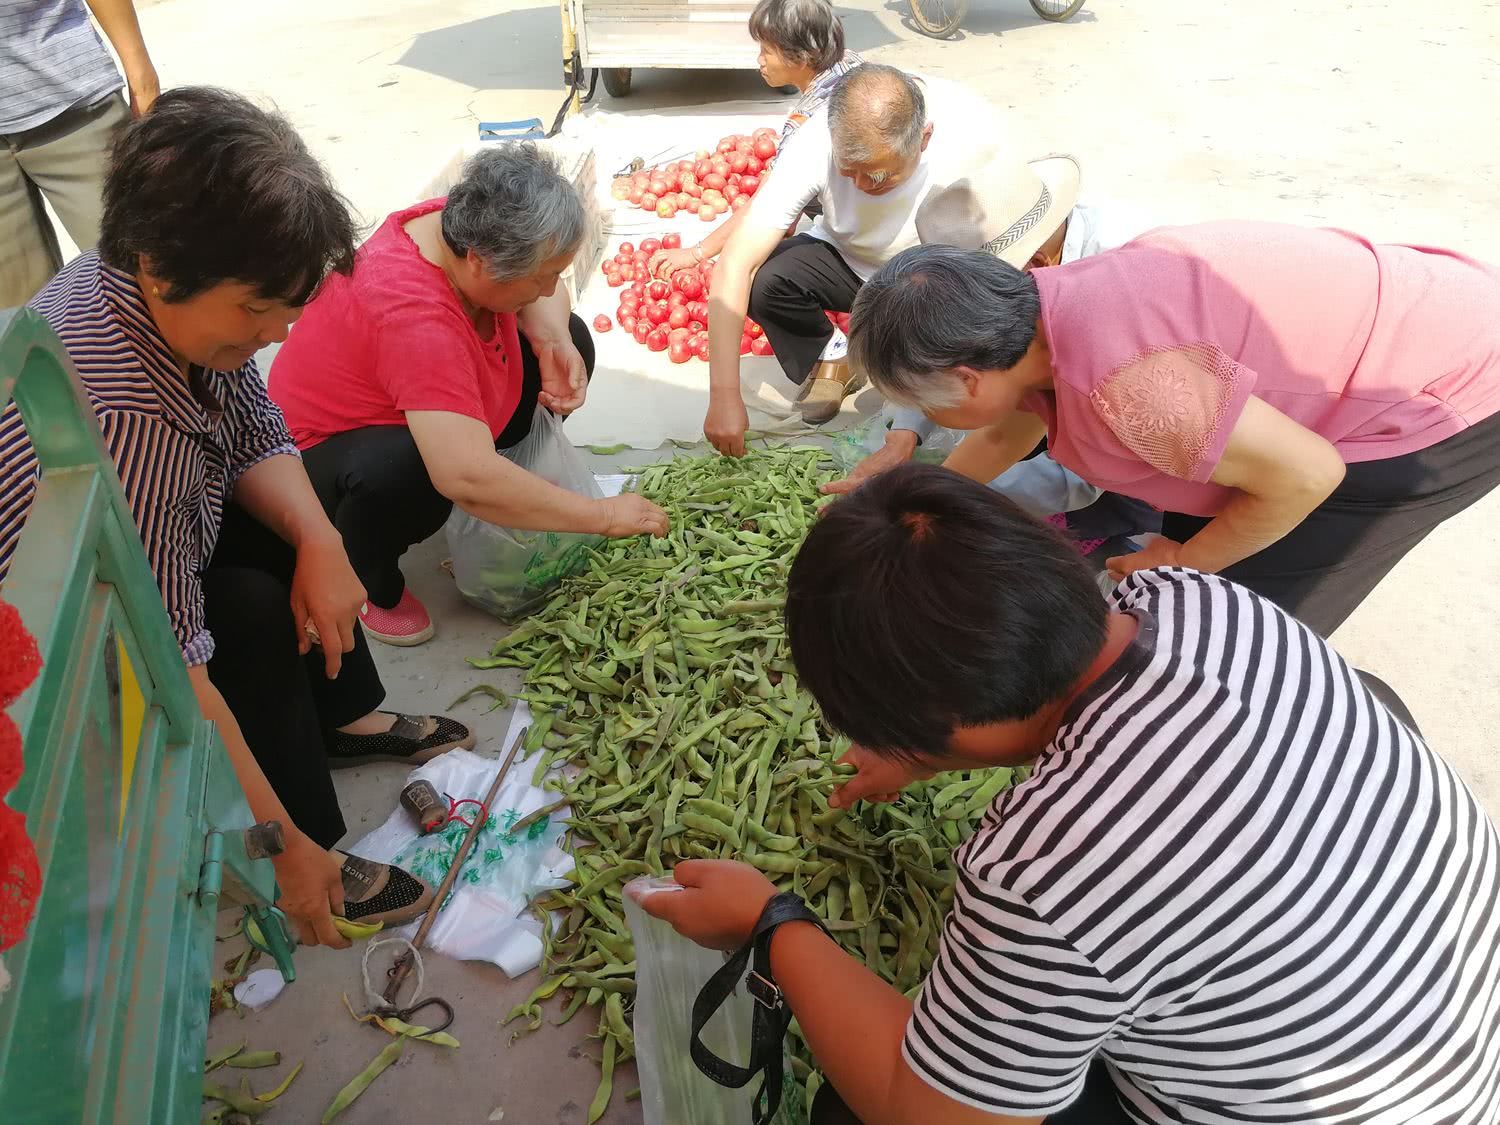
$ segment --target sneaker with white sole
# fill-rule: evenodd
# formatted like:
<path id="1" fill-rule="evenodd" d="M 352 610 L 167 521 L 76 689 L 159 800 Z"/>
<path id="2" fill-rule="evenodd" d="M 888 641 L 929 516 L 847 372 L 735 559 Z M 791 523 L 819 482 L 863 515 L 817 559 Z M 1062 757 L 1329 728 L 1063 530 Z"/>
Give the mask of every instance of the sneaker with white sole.
<path id="1" fill-rule="evenodd" d="M 422 603 L 407 589 L 403 590 L 400 600 L 393 608 L 382 608 L 367 602 L 360 611 L 360 621 L 368 635 L 387 644 L 400 647 L 409 647 L 419 645 L 432 638 L 435 630 L 429 615 Z"/>

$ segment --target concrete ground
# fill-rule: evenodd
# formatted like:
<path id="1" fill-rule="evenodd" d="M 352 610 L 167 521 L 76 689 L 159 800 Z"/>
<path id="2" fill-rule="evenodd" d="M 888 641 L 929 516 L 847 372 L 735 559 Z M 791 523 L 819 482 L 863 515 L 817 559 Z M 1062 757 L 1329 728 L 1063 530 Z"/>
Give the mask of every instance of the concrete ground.
<path id="1" fill-rule="evenodd" d="M 976 0 L 958 38 L 938 43 L 913 33 L 902 0 L 861 0 L 842 7 L 851 45 L 874 59 L 969 82 L 1011 113 L 1018 142 L 1028 152 L 1071 151 L 1083 159 L 1086 195 L 1132 201 L 1174 218 L 1255 217 L 1346 226 L 1378 239 L 1447 245 L 1499 262 L 1500 4 L 1490 0 L 1438 6 L 1414 0 L 1207 5 L 1189 0 L 1092 0 L 1070 24 L 1042 24 L 1022 0 Z M 247 6 L 196 0 L 138 0 L 142 23 L 165 85 L 208 81 L 272 99 L 293 118 L 367 222 L 407 202 L 479 121 L 552 116 L 560 101 L 557 5 L 467 0 L 266 0 Z M 1495 815 L 1500 815 L 1500 775 L 1491 762 L 1492 732 L 1500 727 L 1500 494 L 1446 525 L 1409 556 L 1334 640 L 1345 654 L 1401 691 L 1434 746 L 1456 764 Z M 343 1118 L 353 1125 L 432 1119 L 478 1124 L 500 1106 L 511 1123 L 581 1123 L 595 1083 L 581 1018 L 564 1031 L 546 1030 L 511 1047 L 495 1023 L 534 983 L 507 981 L 497 969 L 432 959 L 429 990 L 455 1001 L 462 1051 L 452 1056 L 418 1045 Z M 314 1122 L 337 1088 L 380 1049 L 384 1036 L 348 1022 L 338 994 L 358 991 L 358 955 L 312 950 L 299 956 L 299 981 L 264 1014 L 215 1018 L 213 1040 L 276 1047 L 309 1065 L 271 1120 Z M 478 678 L 461 660 L 484 649 L 500 627 L 461 604 L 439 569 L 441 545 L 430 542 L 407 557 L 407 573 L 438 621 L 439 639 L 416 651 L 378 650 L 393 706 L 438 711 Z M 754 74 L 637 71 L 629 108 L 694 105 L 766 95 Z M 339 778 L 352 837 L 381 821 L 391 807 L 401 770 L 378 766 Z M 473 702 L 460 711 L 493 741 L 499 730 Z M 638 1121 L 636 1106 L 617 1100 L 607 1121 Z"/>

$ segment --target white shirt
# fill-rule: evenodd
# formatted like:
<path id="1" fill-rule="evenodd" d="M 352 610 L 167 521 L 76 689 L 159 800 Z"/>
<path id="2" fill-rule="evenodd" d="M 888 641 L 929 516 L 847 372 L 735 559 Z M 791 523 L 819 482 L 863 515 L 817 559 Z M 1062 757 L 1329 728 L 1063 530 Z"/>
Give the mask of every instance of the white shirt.
<path id="1" fill-rule="evenodd" d="M 999 148 L 1002 129 L 999 114 L 984 100 L 949 81 L 920 79 L 933 132 L 913 175 L 884 194 L 874 197 L 858 190 L 850 179 L 838 174 L 825 104 L 788 141 L 749 209 L 750 222 L 765 229 L 781 231 L 791 227 L 811 200 L 819 198 L 823 211 L 807 233 L 834 246 L 860 280 L 866 280 L 893 256 L 919 243 L 914 216 L 929 191 L 971 174 L 985 164 Z"/>

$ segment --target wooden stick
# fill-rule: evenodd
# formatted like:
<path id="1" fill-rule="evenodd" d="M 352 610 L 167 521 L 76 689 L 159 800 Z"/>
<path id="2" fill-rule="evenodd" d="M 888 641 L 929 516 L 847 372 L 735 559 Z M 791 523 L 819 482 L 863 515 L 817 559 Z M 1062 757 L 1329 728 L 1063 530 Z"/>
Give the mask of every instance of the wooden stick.
<path id="1" fill-rule="evenodd" d="M 469 827 L 452 863 L 411 943 L 414 949 L 421 948 L 480 831 L 489 817 L 499 790 L 529 730 L 529 725 L 518 732 L 494 780 L 484 801 L 482 812 Z M 413 965 L 412 953 L 408 951 L 400 956 L 390 970 L 390 980 L 382 995 L 387 1004 L 392 1005 Z"/>

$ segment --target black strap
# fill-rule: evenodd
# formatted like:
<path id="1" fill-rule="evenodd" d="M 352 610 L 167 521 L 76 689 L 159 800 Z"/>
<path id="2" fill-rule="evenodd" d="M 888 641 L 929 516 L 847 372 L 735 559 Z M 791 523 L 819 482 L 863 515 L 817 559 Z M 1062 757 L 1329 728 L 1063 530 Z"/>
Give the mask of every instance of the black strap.
<path id="1" fill-rule="evenodd" d="M 768 1125 L 780 1106 L 783 1082 L 783 1039 L 793 1015 L 771 973 L 770 942 L 775 929 L 784 922 L 803 919 L 824 928 L 820 919 L 795 894 L 779 894 L 769 900 L 747 942 L 706 982 L 693 1003 L 690 1054 L 698 1068 L 716 1083 L 731 1088 L 742 1088 L 759 1073 L 763 1078 L 752 1105 L 753 1125 Z M 739 1066 L 715 1055 L 701 1040 L 702 1029 L 736 989 L 742 978 L 753 1000 L 750 1059 L 747 1066 Z"/>

